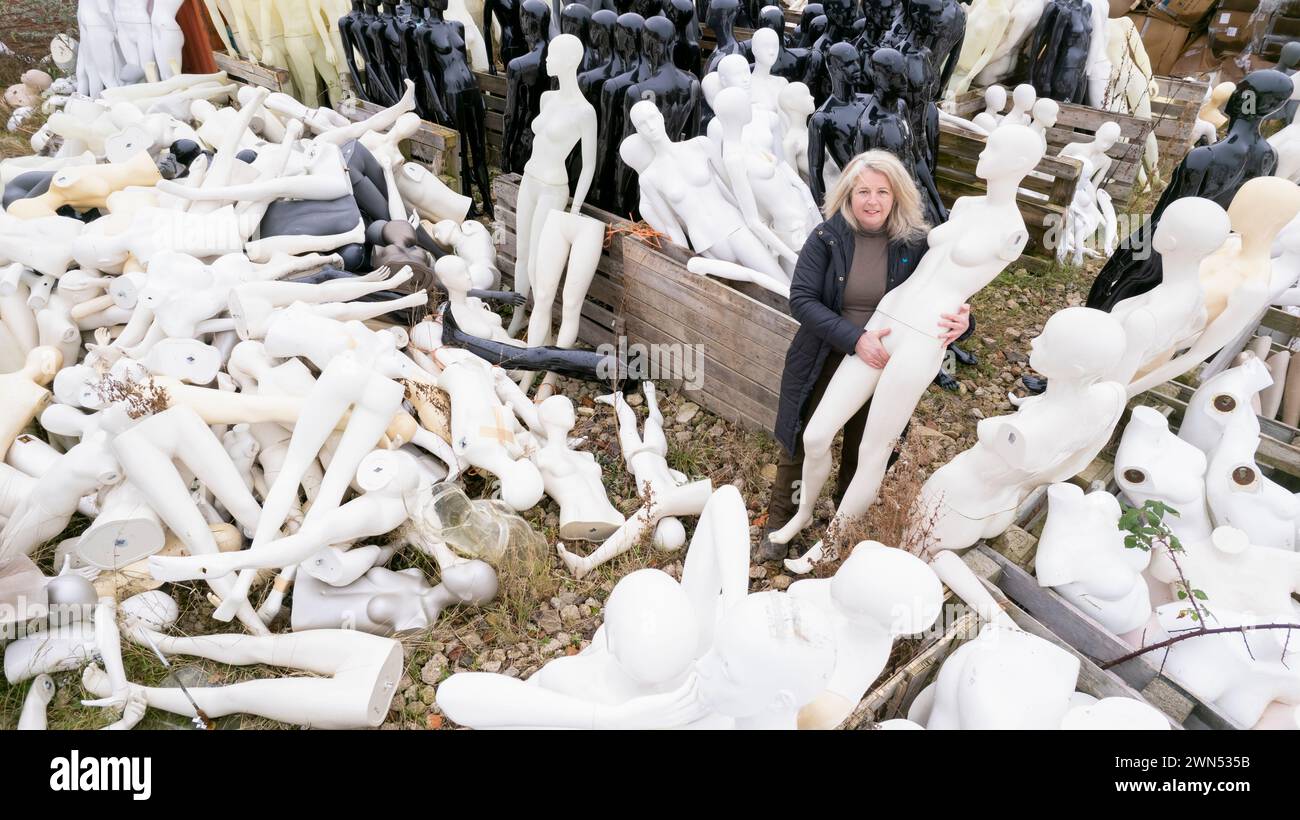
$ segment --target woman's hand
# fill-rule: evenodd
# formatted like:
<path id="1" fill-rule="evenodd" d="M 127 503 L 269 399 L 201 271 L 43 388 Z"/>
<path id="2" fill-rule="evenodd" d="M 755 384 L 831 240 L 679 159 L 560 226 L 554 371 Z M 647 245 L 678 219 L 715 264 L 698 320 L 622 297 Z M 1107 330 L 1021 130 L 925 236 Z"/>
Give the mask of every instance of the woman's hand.
<path id="1" fill-rule="evenodd" d="M 962 304 L 960 308 L 956 314 L 941 314 L 941 319 L 939 327 L 948 331 L 939 336 L 945 347 L 951 344 L 965 332 L 969 326 L 970 304 Z"/>
<path id="2" fill-rule="evenodd" d="M 889 360 L 889 355 L 882 343 L 883 338 L 892 332 L 890 328 L 885 328 L 878 331 L 866 331 L 859 337 L 855 350 L 856 354 L 871 367 L 883 370 Z"/>

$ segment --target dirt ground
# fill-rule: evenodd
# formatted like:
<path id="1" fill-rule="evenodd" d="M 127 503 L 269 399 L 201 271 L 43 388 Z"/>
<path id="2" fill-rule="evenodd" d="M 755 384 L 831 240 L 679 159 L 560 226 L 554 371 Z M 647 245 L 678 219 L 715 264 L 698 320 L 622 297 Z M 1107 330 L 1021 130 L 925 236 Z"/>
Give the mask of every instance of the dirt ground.
<path id="1" fill-rule="evenodd" d="M 617 579 L 645 565 L 680 574 L 681 556 L 640 545 L 581 580 L 574 580 L 550 551 L 502 569 L 502 595 L 487 607 L 449 609 L 432 629 L 406 640 L 406 671 L 383 728 L 450 728 L 433 703 L 436 684 L 458 670 L 494 671 L 525 678 L 553 656 L 581 651 L 601 622 L 602 605 Z M 1081 304 L 1099 264 L 1080 269 L 1056 267 L 1034 274 L 1014 265 L 971 301 L 977 330 L 963 346 L 979 359 L 975 366 L 958 368 L 959 390 L 953 393 L 931 385 L 917 408 L 907 455 L 894 469 L 878 506 L 894 500 L 890 494 L 913 492 L 930 471 L 973 443 L 977 421 L 1012 411 L 1006 394 L 1028 370 L 1029 342 L 1055 309 Z M 710 477 L 714 485 L 735 484 L 747 501 L 753 541 L 760 533 L 779 449 L 771 436 L 738 428 L 693 403 L 689 391 L 660 395 L 670 449 L 669 465 L 694 478 Z M 613 409 L 593 401 L 596 387 L 562 379 L 562 389 L 578 405 L 578 423 L 572 435 L 585 436 L 604 472 L 610 500 L 627 516 L 641 505 L 619 452 Z M 58 689 L 49 710 L 50 728 L 94 728 L 111 723 L 115 715 L 79 706 L 84 694 L 77 671 L 54 676 Z M 0 38 L 26 59 L 0 56 L 0 87 L 8 84 L 41 53 L 56 28 L 21 28 L 18 37 L 8 35 L 15 28 L 0 22 Z M 188 686 L 220 685 L 285 672 L 257 667 L 237 668 L 177 657 L 175 674 Z M 166 587 L 183 607 L 177 634 L 201 635 L 222 631 L 199 584 L 176 584 Z M 124 658 L 131 681 L 148 685 L 176 685 L 160 663 L 147 651 L 124 643 Z M 555 545 L 559 510 L 549 498 L 523 515 L 550 545 Z M 777 562 L 751 568 L 751 591 L 786 588 L 794 579 Z M 0 681 L 0 728 L 14 727 L 28 684 L 10 686 Z M 35 23 L 39 9 L 69 11 L 71 3 L 8 1 L 5 14 Z M 796 546 L 805 549 L 826 526 L 833 511 L 828 494 L 822 497 L 816 520 Z M 410 548 L 397 555 L 391 567 L 418 566 L 436 581 L 437 568 Z M 23 134 L 0 136 L 0 157 L 29 153 Z M 151 710 L 142 726 L 185 727 L 185 719 Z M 272 727 L 272 722 L 247 716 L 232 716 L 218 721 L 221 727 Z M 487 494 L 487 482 L 472 475 L 464 483 L 472 498 Z M 47 572 L 52 572 L 53 542 L 35 556 Z M 644 404 L 639 394 L 628 398 L 644 420 Z M 288 603 L 274 629 L 288 630 Z M 75 535 L 87 522 L 77 519 L 63 537 Z M 900 641 L 894 656 L 905 661 L 907 644 Z M 830 561 L 818 574 L 830 573 L 837 564 Z M 693 529 L 694 519 L 686 519 L 688 535 Z"/>

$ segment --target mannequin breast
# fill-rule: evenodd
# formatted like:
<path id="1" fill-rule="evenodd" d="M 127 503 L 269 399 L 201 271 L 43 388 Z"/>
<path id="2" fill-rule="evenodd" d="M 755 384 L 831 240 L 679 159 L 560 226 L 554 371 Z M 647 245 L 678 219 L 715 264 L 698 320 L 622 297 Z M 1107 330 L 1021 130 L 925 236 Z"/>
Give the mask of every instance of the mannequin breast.
<path id="1" fill-rule="evenodd" d="M 558 92 L 546 92 L 543 96 L 540 113 L 532 120 L 531 127 L 534 136 L 531 155 L 523 171 L 549 185 L 568 185 L 566 158 L 580 140 L 582 131 L 578 124 L 589 118 L 594 119 L 594 111 L 586 100 L 579 94 L 568 97 L 561 96 Z"/>

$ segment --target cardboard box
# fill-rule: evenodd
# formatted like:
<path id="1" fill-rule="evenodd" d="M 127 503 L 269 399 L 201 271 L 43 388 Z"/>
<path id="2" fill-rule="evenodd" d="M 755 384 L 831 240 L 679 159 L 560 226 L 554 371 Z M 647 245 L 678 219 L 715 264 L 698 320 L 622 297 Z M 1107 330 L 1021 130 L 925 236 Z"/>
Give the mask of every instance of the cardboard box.
<path id="1" fill-rule="evenodd" d="M 1239 53 L 1252 41 L 1253 28 L 1250 24 L 1251 12 L 1237 11 L 1228 12 L 1216 11 L 1212 16 L 1209 26 L 1209 40 L 1212 53 L 1217 57 Z"/>
<path id="2" fill-rule="evenodd" d="M 1218 68 L 1218 61 L 1211 55 L 1207 35 L 1200 35 L 1184 47 L 1183 53 L 1171 68 L 1168 76 L 1202 78 Z"/>
<path id="3" fill-rule="evenodd" d="M 1229 12 L 1236 11 L 1253 12 L 1260 6 L 1260 0 L 1219 0 L 1218 9 L 1219 12 Z"/>
<path id="4" fill-rule="evenodd" d="M 1167 75 L 1181 55 L 1186 44 L 1192 33 L 1189 28 L 1170 21 L 1150 16 L 1130 15 L 1143 42 L 1155 74 Z"/>
<path id="5" fill-rule="evenodd" d="M 1215 0 L 1161 0 L 1158 4 L 1152 7 L 1150 14 L 1159 18 L 1174 22 L 1192 29 L 1197 28 L 1215 4 Z"/>

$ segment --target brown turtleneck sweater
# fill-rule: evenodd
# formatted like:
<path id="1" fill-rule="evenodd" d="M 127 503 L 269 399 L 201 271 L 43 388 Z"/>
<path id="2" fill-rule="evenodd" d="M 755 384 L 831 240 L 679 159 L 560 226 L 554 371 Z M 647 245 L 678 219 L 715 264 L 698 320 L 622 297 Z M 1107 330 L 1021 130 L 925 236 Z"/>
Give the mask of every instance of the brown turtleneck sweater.
<path id="1" fill-rule="evenodd" d="M 864 328 L 886 291 L 888 259 L 888 238 L 885 231 L 871 233 L 855 230 L 855 243 L 852 263 L 845 287 L 841 316 Z"/>

